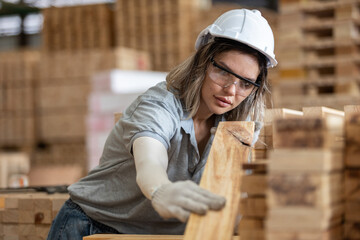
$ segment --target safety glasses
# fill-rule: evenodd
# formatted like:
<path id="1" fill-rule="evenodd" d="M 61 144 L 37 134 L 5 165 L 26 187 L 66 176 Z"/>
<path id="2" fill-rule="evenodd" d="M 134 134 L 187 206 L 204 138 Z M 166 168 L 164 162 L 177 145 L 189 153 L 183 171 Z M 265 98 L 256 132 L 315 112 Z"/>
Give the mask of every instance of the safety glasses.
<path id="1" fill-rule="evenodd" d="M 257 83 L 245 78 L 238 75 L 216 63 L 212 56 L 211 61 L 211 62 L 213 66 L 209 73 L 210 78 L 218 85 L 224 88 L 226 88 L 232 85 L 233 83 L 236 87 L 236 92 L 237 94 L 241 94 L 244 92 L 248 93 L 255 89 L 256 90 L 259 86 L 260 88 L 260 84 Z M 239 80 L 238 81 L 234 81 L 234 77 L 238 78 Z"/>

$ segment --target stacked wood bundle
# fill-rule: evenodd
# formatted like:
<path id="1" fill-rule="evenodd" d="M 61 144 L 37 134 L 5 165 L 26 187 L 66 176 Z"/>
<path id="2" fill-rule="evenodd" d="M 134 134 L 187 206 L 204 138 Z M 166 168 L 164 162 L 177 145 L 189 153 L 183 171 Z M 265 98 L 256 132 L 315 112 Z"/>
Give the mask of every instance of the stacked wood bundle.
<path id="1" fill-rule="evenodd" d="M 342 225 L 344 210 L 344 206 L 342 190 L 343 164 L 342 152 L 343 148 L 343 134 L 344 112 L 322 107 L 303 108 L 304 118 L 292 119 L 279 119 L 274 122 L 274 139 L 277 143 L 277 148 L 270 155 L 268 169 L 268 190 L 267 194 L 268 216 L 266 223 L 267 239 L 342 239 Z"/>
<path id="2" fill-rule="evenodd" d="M 360 100 L 359 77 L 359 68 L 358 61 L 360 57 L 358 49 L 359 45 L 359 8 L 358 1 L 329 0 L 325 1 L 315 0 L 311 1 L 302 1 L 298 8 L 294 8 L 281 12 L 279 19 L 279 34 L 280 40 L 277 45 L 279 59 L 280 77 L 274 86 L 274 99 L 275 107 L 286 107 L 294 109 L 300 109 L 304 106 L 327 106 L 341 110 L 343 106 Z"/>
<path id="3" fill-rule="evenodd" d="M 113 27 L 113 12 L 110 5 L 104 4 L 96 4 L 92 5 L 87 5 L 60 7 L 51 7 L 43 10 L 44 22 L 42 35 L 43 45 L 43 49 L 47 51 L 69 50 L 92 49 L 108 49 L 114 46 Z"/>
<path id="4" fill-rule="evenodd" d="M 168 71 L 179 63 L 187 58 L 194 49 L 195 39 L 192 39 L 192 30 L 196 21 L 197 13 L 200 7 L 201 1 L 185 0 L 134 0 L 130 1 L 126 0 L 116 0 L 115 20 L 116 46 L 127 47 L 147 51 L 150 55 L 151 60 L 153 64 L 153 70 L 160 71 Z"/>
<path id="5" fill-rule="evenodd" d="M 242 194 L 239 211 L 241 219 L 238 228 L 238 233 L 243 240 L 265 240 L 265 221 L 267 214 L 266 194 L 267 188 L 267 160 L 258 160 L 251 163 L 244 163 L 242 167 L 246 174 L 242 178 L 240 191 L 241 189 Z"/>
<path id="6" fill-rule="evenodd" d="M 74 163 L 79 164 L 86 170 L 86 118 L 88 111 L 88 100 L 91 90 L 91 77 L 96 73 L 107 70 L 117 68 L 132 70 L 145 70 L 149 69 L 149 60 L 147 54 L 136 50 L 124 48 L 119 48 L 111 50 L 89 50 L 71 51 L 51 52 L 43 54 L 39 81 L 35 89 L 37 106 L 36 110 L 37 122 L 37 130 L 38 142 L 43 143 L 35 152 L 33 161 L 39 165 L 44 164 L 51 164 L 58 161 L 64 164 Z"/>
<path id="7" fill-rule="evenodd" d="M 11 194 L 2 194 L 0 197 L 0 239 L 40 239 L 38 240 L 46 239 L 52 222 L 58 212 L 65 201 L 69 198 L 68 194 L 62 194 L 58 193 L 50 195 L 45 193 L 16 193 Z"/>
<path id="8" fill-rule="evenodd" d="M 243 169 L 245 173 L 241 181 L 241 189 L 242 195 L 239 212 L 241 218 L 238 232 L 242 239 L 246 240 L 247 239 L 251 240 L 256 239 L 258 240 L 265 239 L 265 224 L 267 213 L 266 192 L 268 187 L 267 180 L 267 175 L 268 155 L 271 150 L 279 144 L 273 141 L 273 124 L 276 119 L 289 119 L 303 116 L 303 113 L 299 111 L 288 109 L 267 109 L 265 113 L 264 125 L 261 130 L 259 138 L 252 151 L 253 154 L 251 162 L 243 164 Z"/>
<path id="9" fill-rule="evenodd" d="M 0 53 L 0 148 L 20 148 L 27 147 L 33 144 L 35 140 L 35 121 L 34 117 L 35 105 L 34 94 L 33 90 L 35 82 L 38 76 L 38 63 L 40 55 L 38 51 L 18 51 L 14 52 L 4 52 Z"/>
<path id="10" fill-rule="evenodd" d="M 351 240 L 360 238 L 360 232 L 359 228 L 360 220 L 360 193 L 359 189 L 360 185 L 360 105 L 349 105 L 344 107 L 345 113 L 345 139 L 346 143 L 345 154 L 345 199 L 346 203 L 345 212 L 345 223 L 344 238 Z"/>

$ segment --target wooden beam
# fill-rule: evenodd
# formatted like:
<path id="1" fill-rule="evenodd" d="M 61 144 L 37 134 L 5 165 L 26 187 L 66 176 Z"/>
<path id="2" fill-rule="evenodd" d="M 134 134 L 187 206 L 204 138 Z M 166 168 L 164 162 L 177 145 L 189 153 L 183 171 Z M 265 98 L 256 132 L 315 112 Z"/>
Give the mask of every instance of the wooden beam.
<path id="1" fill-rule="evenodd" d="M 201 187 L 217 194 L 224 196 L 227 201 L 225 207 L 220 211 L 209 211 L 204 217 L 196 214 L 191 214 L 185 232 L 184 240 L 204 239 L 211 240 L 219 239 L 226 240 L 232 239 L 234 232 L 235 220 L 237 215 L 240 198 L 240 186 L 242 171 L 242 163 L 247 162 L 251 148 L 241 143 L 244 142 L 250 144 L 252 141 L 254 129 L 254 122 L 221 122 L 218 127 L 215 136 L 200 184 Z"/>
<path id="2" fill-rule="evenodd" d="M 83 240 L 181 240 L 185 237 L 182 235 L 152 235 L 132 234 L 93 234 L 95 235 L 87 236 L 83 237 Z M 231 239 L 234 240 L 240 240 L 239 236 L 235 236 Z"/>
<path id="3" fill-rule="evenodd" d="M 270 152 L 269 157 L 268 171 L 271 172 L 304 172 L 308 173 L 321 172 L 331 172 L 335 170 L 343 170 L 343 155 L 342 151 L 332 151 L 328 149 L 277 149 Z"/>
<path id="4" fill-rule="evenodd" d="M 330 119 L 326 118 L 327 119 L 315 117 L 317 118 L 308 118 L 286 119 L 279 119 L 275 121 L 274 126 L 274 142 L 277 141 L 277 148 L 320 148 L 343 149 L 343 141 L 338 141 L 334 134 L 333 129 L 338 127 L 338 121 L 334 122 Z"/>
<path id="5" fill-rule="evenodd" d="M 268 177 L 269 184 L 267 204 L 268 204 L 269 208 L 296 208 L 301 209 L 302 207 L 324 209 L 322 208 L 330 207 L 341 202 L 343 198 L 342 176 L 341 172 L 325 173 L 290 172 L 288 173 L 271 173 Z"/>
<path id="6" fill-rule="evenodd" d="M 97 234 L 89 236 L 83 237 L 83 240 L 180 240 L 184 239 L 182 235 L 155 235 L 127 234 Z"/>
<path id="7" fill-rule="evenodd" d="M 285 231 L 283 232 L 291 231 L 295 231 L 299 232 L 304 231 L 318 231 L 325 230 L 332 226 L 339 225 L 343 222 L 344 207 L 345 208 L 344 204 L 339 204 L 331 208 L 324 208 L 324 209 L 304 207 L 273 208 L 268 208 L 268 219 L 266 225 L 267 230 L 274 231 Z"/>

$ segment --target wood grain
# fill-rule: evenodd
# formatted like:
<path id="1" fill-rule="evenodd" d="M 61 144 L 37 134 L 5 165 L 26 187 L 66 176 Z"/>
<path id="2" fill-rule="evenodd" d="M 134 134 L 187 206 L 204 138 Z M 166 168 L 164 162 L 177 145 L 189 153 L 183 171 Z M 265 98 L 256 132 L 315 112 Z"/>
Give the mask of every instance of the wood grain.
<path id="1" fill-rule="evenodd" d="M 238 210 L 240 195 L 240 186 L 242 171 L 242 164 L 248 160 L 250 148 L 242 144 L 239 140 L 243 141 L 252 142 L 254 127 L 254 122 L 223 122 L 218 125 L 215 137 L 200 184 L 201 187 L 225 197 L 227 201 L 225 207 L 220 211 L 210 211 L 204 216 L 193 214 L 190 217 L 186 227 L 184 239 L 186 240 L 205 239 L 209 240 L 214 239 L 221 239 L 223 240 L 232 239 L 234 231 L 235 220 Z"/>
<path id="2" fill-rule="evenodd" d="M 182 235 L 151 235 L 131 234 L 97 234 L 89 236 L 83 237 L 83 240 L 181 240 L 185 237 Z M 239 236 L 235 236 L 231 239 L 234 240 L 240 240 Z"/>

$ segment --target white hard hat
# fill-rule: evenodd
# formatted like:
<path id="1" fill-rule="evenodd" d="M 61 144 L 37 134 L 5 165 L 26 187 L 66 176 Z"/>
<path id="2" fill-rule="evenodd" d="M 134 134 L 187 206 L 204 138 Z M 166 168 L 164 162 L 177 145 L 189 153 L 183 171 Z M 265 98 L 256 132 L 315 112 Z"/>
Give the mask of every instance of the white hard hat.
<path id="1" fill-rule="evenodd" d="M 268 61 L 267 63 L 267 67 L 273 67 L 277 65 L 274 52 L 274 38 L 273 33 L 266 19 L 262 17 L 260 11 L 256 10 L 240 9 L 234 9 L 236 10 L 231 10 L 223 14 L 211 25 L 200 32 L 195 44 L 195 49 L 197 50 L 202 46 L 213 40 L 215 36 L 234 40 L 245 44 L 257 50 L 266 56 Z"/>

